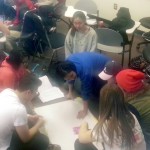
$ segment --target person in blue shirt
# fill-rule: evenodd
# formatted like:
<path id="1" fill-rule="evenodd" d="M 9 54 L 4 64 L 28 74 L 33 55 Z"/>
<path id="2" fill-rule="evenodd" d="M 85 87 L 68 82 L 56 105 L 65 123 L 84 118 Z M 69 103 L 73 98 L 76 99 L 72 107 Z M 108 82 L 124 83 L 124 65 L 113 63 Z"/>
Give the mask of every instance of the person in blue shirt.
<path id="1" fill-rule="evenodd" d="M 76 78 L 79 78 L 81 82 L 81 94 L 83 101 L 83 110 L 79 111 L 77 117 L 78 118 L 82 118 L 86 116 L 88 109 L 88 102 L 93 94 L 96 97 L 100 96 L 99 95 L 100 88 L 104 85 L 104 81 L 101 80 L 98 76 L 99 72 L 101 72 L 104 68 L 106 63 L 111 60 L 110 58 L 104 55 L 98 53 L 92 52 L 82 52 L 80 53 L 76 53 L 69 56 L 65 61 L 60 63 L 57 67 L 57 73 L 67 81 L 68 81 L 69 89 L 68 95 L 67 96 L 68 98 L 72 98 L 73 85 Z"/>

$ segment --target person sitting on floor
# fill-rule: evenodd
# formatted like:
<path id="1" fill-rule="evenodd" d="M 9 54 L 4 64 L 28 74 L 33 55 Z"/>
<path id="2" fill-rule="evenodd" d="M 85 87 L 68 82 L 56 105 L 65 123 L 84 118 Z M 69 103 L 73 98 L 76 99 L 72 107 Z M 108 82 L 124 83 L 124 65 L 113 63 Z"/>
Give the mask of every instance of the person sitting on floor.
<path id="1" fill-rule="evenodd" d="M 65 54 L 66 58 L 70 55 L 77 52 L 89 51 L 91 52 L 96 50 L 97 42 L 97 35 L 93 28 L 89 27 L 91 26 L 86 25 L 86 17 L 84 13 L 80 11 L 78 11 L 74 13 L 72 21 L 72 28 L 68 31 L 65 42 Z"/>
<path id="2" fill-rule="evenodd" d="M 38 87 L 41 85 L 41 82 L 35 75 L 31 74 L 27 74 L 20 80 L 19 85 L 18 85 L 16 90 L 8 89 L 6 89 L 0 93 L 0 116 L 1 120 L 0 131 L 0 149 L 4 150 L 8 149 L 9 150 L 54 150 L 52 149 L 52 144 L 49 145 L 49 142 L 48 137 L 40 133 L 39 132 L 39 128 L 43 125 L 45 121 L 43 117 L 42 116 L 34 115 L 28 115 L 27 113 L 24 105 L 33 99 L 37 94 Z M 34 123 L 32 127 L 29 130 L 28 121 Z M 55 146 L 54 144 L 53 147 Z"/>
<path id="3" fill-rule="evenodd" d="M 117 62 L 113 60 L 108 62 L 107 62 L 103 71 L 99 73 L 99 75 L 98 76 L 103 80 L 107 81 L 107 83 L 116 83 L 115 78 L 118 73 L 122 70 L 122 66 Z"/>
<path id="4" fill-rule="evenodd" d="M 69 89 L 69 91 L 67 97 L 72 99 L 73 97 L 72 95 L 74 82 L 78 77 L 81 82 L 81 94 L 83 101 L 83 110 L 79 111 L 77 116 L 78 118 L 82 118 L 86 116 L 88 109 L 88 102 L 91 98 L 92 96 L 96 98 L 96 100 L 99 96 L 99 92 L 100 88 L 104 85 L 105 82 L 98 77 L 98 73 L 102 71 L 104 68 L 105 64 L 109 61 L 110 61 L 110 58 L 104 55 L 98 53 L 92 52 L 83 52 L 81 53 L 76 53 L 71 55 L 63 62 L 58 65 L 56 70 L 58 75 L 59 74 L 62 77 L 67 81 L 68 81 Z"/>
<path id="5" fill-rule="evenodd" d="M 0 66 L 0 91 L 5 90 L 3 89 L 10 88 L 14 89 L 16 88 L 18 84 L 20 79 L 27 73 L 28 73 L 24 67 L 22 63 L 23 63 L 23 57 L 20 51 L 18 51 L 14 50 L 10 52 L 9 56 L 7 56 Z"/>
<path id="6" fill-rule="evenodd" d="M 137 120 L 135 116 L 129 111 L 127 107 L 124 99 L 124 95 L 122 91 L 116 84 L 112 84 L 112 87 L 108 84 L 101 89 L 100 94 L 100 102 L 99 107 L 100 109 L 98 122 L 92 130 L 89 130 L 87 122 L 83 122 L 80 127 L 79 134 L 79 140 L 76 140 L 75 145 L 75 150 L 96 150 L 101 149 L 110 150 L 146 150 L 146 146 L 143 134 L 140 125 Z M 92 142 L 96 142 L 96 148 L 92 143 Z"/>
<path id="7" fill-rule="evenodd" d="M 149 150 L 150 148 L 150 87 L 148 83 L 146 82 L 145 81 L 145 77 L 144 73 L 134 70 L 130 69 L 126 69 L 119 72 L 116 77 L 116 81 L 118 85 L 123 91 L 125 95 L 126 99 L 125 100 L 135 107 L 138 111 L 141 117 L 141 125 L 145 138 L 145 139 L 147 146 L 147 150 Z"/>

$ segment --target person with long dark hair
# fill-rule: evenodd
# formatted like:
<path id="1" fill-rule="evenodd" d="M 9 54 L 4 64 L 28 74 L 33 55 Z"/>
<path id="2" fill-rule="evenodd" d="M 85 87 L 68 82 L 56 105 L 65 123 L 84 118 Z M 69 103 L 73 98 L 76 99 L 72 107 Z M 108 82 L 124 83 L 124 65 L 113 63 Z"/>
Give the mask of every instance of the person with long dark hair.
<path id="1" fill-rule="evenodd" d="M 97 37 L 96 33 L 93 28 L 92 28 L 86 24 L 86 17 L 84 13 L 80 11 L 78 11 L 74 13 L 72 20 L 72 28 L 68 31 L 65 42 L 65 52 L 66 58 L 71 54 L 78 52 L 91 51 L 89 52 L 95 51 L 97 43 Z"/>
<path id="2" fill-rule="evenodd" d="M 87 123 L 83 123 L 80 128 L 79 135 L 79 140 L 76 140 L 75 145 L 75 150 L 93 150 L 100 149 L 99 145 L 103 146 L 103 149 L 106 150 L 146 150 L 146 146 L 143 134 L 140 126 L 136 118 L 128 109 L 124 99 L 124 94 L 120 88 L 115 84 L 111 85 L 107 84 L 101 89 L 100 96 L 100 102 L 99 107 L 100 109 L 98 122 L 97 123 L 93 130 L 88 130 L 88 125 Z M 96 141 L 97 148 L 93 146 L 91 145 L 93 144 L 84 144 L 87 143 L 93 143 L 91 142 Z"/>

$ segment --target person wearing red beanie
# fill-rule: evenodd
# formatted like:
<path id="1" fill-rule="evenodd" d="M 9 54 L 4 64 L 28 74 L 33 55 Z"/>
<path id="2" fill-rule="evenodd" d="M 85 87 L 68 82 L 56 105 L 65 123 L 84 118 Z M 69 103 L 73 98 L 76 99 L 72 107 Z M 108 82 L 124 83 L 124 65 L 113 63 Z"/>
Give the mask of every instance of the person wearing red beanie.
<path id="1" fill-rule="evenodd" d="M 126 69 L 121 71 L 117 74 L 116 79 L 117 83 L 119 87 L 120 87 L 124 90 L 129 93 L 134 93 L 142 89 L 143 89 L 144 85 L 143 81 L 145 77 L 144 73 L 142 73 L 142 72 L 130 69 Z"/>
<path id="2" fill-rule="evenodd" d="M 116 81 L 118 85 L 123 91 L 125 95 L 125 100 L 135 107 L 139 113 L 141 118 L 141 125 L 145 139 L 147 148 L 147 150 L 150 150 L 150 85 L 145 82 L 145 76 L 142 72 L 130 69 L 126 69 L 119 72 L 116 77 Z"/>

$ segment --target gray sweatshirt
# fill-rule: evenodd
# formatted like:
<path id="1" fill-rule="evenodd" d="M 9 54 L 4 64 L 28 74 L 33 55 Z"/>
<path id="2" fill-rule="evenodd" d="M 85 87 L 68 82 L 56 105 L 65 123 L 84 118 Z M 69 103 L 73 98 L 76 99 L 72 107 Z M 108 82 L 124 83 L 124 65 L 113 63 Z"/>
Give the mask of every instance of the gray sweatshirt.
<path id="1" fill-rule="evenodd" d="M 91 51 L 95 51 L 97 44 L 97 35 L 94 29 L 90 27 L 89 28 L 88 32 L 84 33 L 83 33 L 76 31 L 74 36 L 71 35 L 71 28 L 68 32 L 65 40 L 65 56 L 66 58 L 73 53 L 88 51 L 93 52 Z"/>

